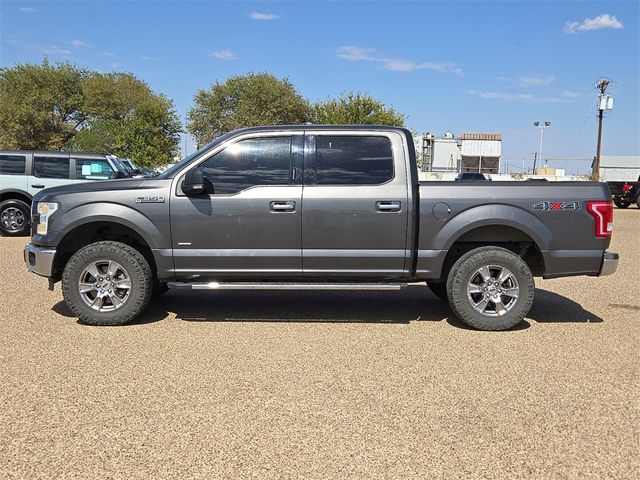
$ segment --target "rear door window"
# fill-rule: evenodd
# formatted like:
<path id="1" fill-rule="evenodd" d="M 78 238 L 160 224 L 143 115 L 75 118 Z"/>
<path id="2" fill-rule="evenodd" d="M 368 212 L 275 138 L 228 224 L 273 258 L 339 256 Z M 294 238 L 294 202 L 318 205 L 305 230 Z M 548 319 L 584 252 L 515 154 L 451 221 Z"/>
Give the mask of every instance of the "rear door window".
<path id="1" fill-rule="evenodd" d="M 106 180 L 115 178 L 115 172 L 114 170 L 106 159 L 98 159 L 76 158 L 76 179 L 95 180 Z"/>
<path id="2" fill-rule="evenodd" d="M 54 156 L 34 155 L 34 162 L 33 173 L 35 177 L 42 178 L 68 179 L 70 171 L 69 164 L 69 157 Z"/>
<path id="3" fill-rule="evenodd" d="M 0 154 L 0 175 L 24 175 L 26 167 L 26 156 L 22 155 L 4 154 Z"/>
<path id="4" fill-rule="evenodd" d="M 394 173 L 392 148 L 390 139 L 384 136 L 346 136 L 316 135 L 316 183 L 326 185 L 377 185 L 385 183 L 393 179 Z"/>

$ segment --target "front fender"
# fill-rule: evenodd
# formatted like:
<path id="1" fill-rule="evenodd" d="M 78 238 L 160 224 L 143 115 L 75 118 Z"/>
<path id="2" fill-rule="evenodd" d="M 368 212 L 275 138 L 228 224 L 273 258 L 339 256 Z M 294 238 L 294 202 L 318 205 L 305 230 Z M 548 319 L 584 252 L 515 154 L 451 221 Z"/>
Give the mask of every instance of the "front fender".
<path id="1" fill-rule="evenodd" d="M 129 228 L 142 237 L 152 250 L 164 248 L 163 245 L 170 245 L 170 241 L 153 220 L 139 211 L 121 204 L 106 202 L 97 202 L 77 206 L 65 212 L 59 217 L 53 217 L 52 228 L 47 236 L 33 235 L 34 242 L 40 245 L 58 245 L 63 238 L 74 229 L 87 224 L 99 222 L 108 222 L 122 225 Z"/>

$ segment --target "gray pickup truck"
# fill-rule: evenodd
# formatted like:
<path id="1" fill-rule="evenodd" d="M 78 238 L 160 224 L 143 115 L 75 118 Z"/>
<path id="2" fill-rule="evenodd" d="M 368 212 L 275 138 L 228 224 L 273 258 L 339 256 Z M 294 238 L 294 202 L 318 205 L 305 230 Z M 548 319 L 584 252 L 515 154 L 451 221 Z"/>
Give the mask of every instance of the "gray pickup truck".
<path id="1" fill-rule="evenodd" d="M 505 330 L 521 322 L 533 303 L 535 275 L 547 278 L 580 275 L 598 276 L 615 273 L 619 255 L 607 251 L 612 231 L 612 204 L 607 184 L 584 182 L 419 182 L 411 132 L 401 128 L 369 126 L 308 126 L 253 127 L 226 133 L 156 178 L 120 180 L 51 188 L 35 195 L 32 211 L 32 239 L 24 251 L 27 269 L 50 279 L 50 289 L 60 280 L 64 297 L 71 310 L 85 323 L 100 325 L 124 324 L 139 315 L 153 296 L 171 289 L 244 290 L 248 289 L 395 290 L 424 281 L 438 297 L 448 300 L 456 316 L 475 329 Z"/>

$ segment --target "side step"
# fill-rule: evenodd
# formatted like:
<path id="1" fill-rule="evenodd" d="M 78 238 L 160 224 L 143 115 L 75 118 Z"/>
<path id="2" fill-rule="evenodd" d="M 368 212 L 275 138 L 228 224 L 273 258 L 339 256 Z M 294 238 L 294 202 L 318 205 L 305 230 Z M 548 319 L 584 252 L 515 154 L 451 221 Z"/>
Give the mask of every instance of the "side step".
<path id="1" fill-rule="evenodd" d="M 207 290 L 342 290 L 397 291 L 407 286 L 406 283 L 313 283 L 306 282 L 302 283 L 290 282 L 206 282 L 198 283 L 168 282 L 168 287 L 172 289 Z"/>

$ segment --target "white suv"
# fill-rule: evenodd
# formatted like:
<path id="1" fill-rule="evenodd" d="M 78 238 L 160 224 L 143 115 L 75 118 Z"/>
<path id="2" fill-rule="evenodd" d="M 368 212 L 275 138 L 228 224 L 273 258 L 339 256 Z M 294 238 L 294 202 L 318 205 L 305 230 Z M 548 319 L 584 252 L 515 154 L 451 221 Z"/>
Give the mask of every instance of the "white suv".
<path id="1" fill-rule="evenodd" d="M 92 153 L 71 152 L 13 151 L 0 151 L 0 235 L 15 236 L 30 234 L 31 200 L 34 195 L 45 188 L 94 180 L 105 180 L 129 177 L 123 167 L 112 160 L 109 155 Z"/>

